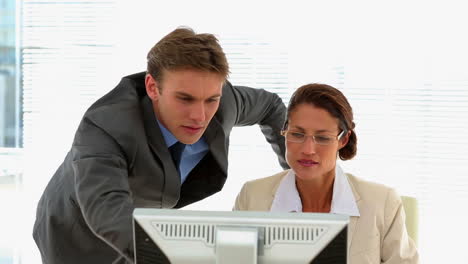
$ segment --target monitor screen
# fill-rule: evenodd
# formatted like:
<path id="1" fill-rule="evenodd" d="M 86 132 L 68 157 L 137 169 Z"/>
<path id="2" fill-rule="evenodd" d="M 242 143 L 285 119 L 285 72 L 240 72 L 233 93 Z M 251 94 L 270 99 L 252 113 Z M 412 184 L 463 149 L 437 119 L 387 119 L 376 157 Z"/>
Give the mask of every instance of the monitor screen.
<path id="1" fill-rule="evenodd" d="M 347 228 L 350 217 L 341 215 L 312 213 L 275 213 L 271 212 L 223 211 L 195 211 L 167 209 L 136 208 L 133 213 L 135 258 L 135 264 L 169 263 L 174 264 L 184 263 L 189 264 L 230 264 L 239 263 L 246 264 L 255 263 L 276 264 L 313 263 L 328 264 L 335 263 L 346 264 L 347 258 Z"/>

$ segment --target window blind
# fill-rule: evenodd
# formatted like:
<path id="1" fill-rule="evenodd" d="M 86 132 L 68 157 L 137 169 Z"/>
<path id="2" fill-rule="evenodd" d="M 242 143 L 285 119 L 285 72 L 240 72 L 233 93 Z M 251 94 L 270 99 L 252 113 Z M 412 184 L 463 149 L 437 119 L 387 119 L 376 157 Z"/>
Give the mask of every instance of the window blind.
<path id="1" fill-rule="evenodd" d="M 36 0 L 23 0 L 21 11 L 21 27 L 22 85 L 23 117 L 24 163 L 23 192 L 25 199 L 19 202 L 19 222 L 18 227 L 21 234 L 21 263 L 40 263 L 40 256 L 31 236 L 37 202 L 47 183 L 69 150 L 76 128 L 84 112 L 95 100 L 113 87 L 118 80 L 111 81 L 107 78 L 115 63 L 113 56 L 115 44 L 113 26 L 115 15 L 115 1 L 82 1 L 62 0 L 58 1 Z"/>
<path id="2" fill-rule="evenodd" d="M 467 40 L 459 35 L 467 21 L 463 14 L 446 12 L 445 22 L 440 24 L 425 20 L 429 16 L 416 20 L 406 8 L 396 4 L 389 9 L 371 6 L 364 11 L 349 6 L 352 15 L 327 19 L 332 10 L 324 10 L 319 6 L 271 4 L 270 11 L 257 21 L 256 11 L 245 5 L 236 10 L 247 21 L 242 24 L 224 11 L 216 13 L 202 9 L 197 12 L 187 12 L 195 8 L 178 9 L 171 3 L 144 1 L 135 4 L 107 1 L 23 1 L 22 35 L 25 169 L 25 191 L 37 197 L 68 149 L 79 120 L 87 107 L 97 98 L 116 85 L 118 78 L 114 73 L 125 67 L 140 71 L 144 65 L 144 55 L 139 62 L 115 60 L 116 54 L 135 54 L 146 43 L 149 48 L 165 34 L 180 25 L 190 25 L 198 32 L 217 33 L 231 63 L 231 83 L 270 90 L 279 94 L 286 104 L 294 89 L 306 83 L 317 82 L 330 84 L 342 90 L 354 108 L 358 139 L 358 155 L 354 160 L 341 163 L 345 170 L 359 177 L 395 187 L 400 194 L 416 196 L 420 204 L 419 234 L 421 263 L 450 263 L 464 259 L 461 238 L 466 236 L 464 204 L 468 201 L 468 181 L 465 175 L 467 140 L 463 135 L 468 128 L 465 118 L 468 108 Z M 225 189 L 217 195 L 195 204 L 190 208 L 230 210 L 240 186 L 247 180 L 268 176 L 281 170 L 275 157 L 257 127 L 235 129 L 231 138 L 229 174 Z M 123 45 L 110 28 L 116 28 L 120 36 L 139 36 L 134 31 L 140 28 L 142 43 L 133 38 Z M 454 41 L 437 41 L 438 37 Z M 262 32 L 261 28 L 269 29 L 271 33 Z M 28 249 L 36 247 L 31 243 Z"/>

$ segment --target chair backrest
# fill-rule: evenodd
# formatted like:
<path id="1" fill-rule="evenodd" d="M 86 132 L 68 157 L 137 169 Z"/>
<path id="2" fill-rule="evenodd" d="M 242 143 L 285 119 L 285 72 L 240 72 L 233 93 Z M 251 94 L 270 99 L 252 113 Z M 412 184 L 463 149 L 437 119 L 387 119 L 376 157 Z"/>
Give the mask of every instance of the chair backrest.
<path id="1" fill-rule="evenodd" d="M 417 199 L 413 197 L 405 196 L 401 196 L 402 201 L 406 216 L 406 226 L 409 237 L 411 237 L 417 247 L 418 241 L 418 221 L 419 223 L 418 206 Z"/>

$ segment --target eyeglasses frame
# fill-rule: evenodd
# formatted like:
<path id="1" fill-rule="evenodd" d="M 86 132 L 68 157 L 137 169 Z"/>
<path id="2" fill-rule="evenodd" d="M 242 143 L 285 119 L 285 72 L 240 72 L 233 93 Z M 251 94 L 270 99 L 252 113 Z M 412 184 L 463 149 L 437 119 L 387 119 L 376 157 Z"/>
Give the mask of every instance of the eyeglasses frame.
<path id="1" fill-rule="evenodd" d="M 294 143 L 303 143 L 308 139 L 306 138 L 311 137 L 314 143 L 322 146 L 326 146 L 332 144 L 326 144 L 318 143 L 315 137 L 318 135 L 308 135 L 304 133 L 298 132 L 296 132 L 304 135 L 304 140 L 300 142 L 298 141 L 294 141 L 288 140 L 286 136 L 288 132 L 290 132 L 291 131 L 287 129 L 281 131 L 281 135 L 284 136 L 287 141 Z M 346 130 L 342 130 L 334 139 L 338 140 L 337 141 L 341 140 L 344 135 L 346 134 L 345 131 L 347 132 Z"/>

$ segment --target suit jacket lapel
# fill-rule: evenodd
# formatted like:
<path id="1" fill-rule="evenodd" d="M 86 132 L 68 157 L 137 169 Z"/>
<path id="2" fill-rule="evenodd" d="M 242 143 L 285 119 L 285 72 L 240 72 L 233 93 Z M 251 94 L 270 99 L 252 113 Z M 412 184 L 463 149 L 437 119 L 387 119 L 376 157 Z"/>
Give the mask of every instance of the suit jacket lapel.
<path id="1" fill-rule="evenodd" d="M 281 182 L 282 182 L 283 178 L 287 175 L 290 170 L 287 170 L 282 174 L 281 175 L 275 183 L 273 187 L 271 188 L 271 192 L 268 199 L 271 199 L 267 201 L 265 201 L 267 205 L 269 205 L 270 210 L 273 202 Z"/>
<path id="2" fill-rule="evenodd" d="M 356 225 L 359 218 L 358 216 L 350 216 L 350 221 L 348 227 L 348 252 L 350 252 L 350 247 L 352 243 L 354 236 Z M 347 177 L 350 185 L 358 207 L 360 212 L 364 211 L 361 208 L 361 203 L 360 205 L 361 199 L 359 193 L 358 193 L 349 177 Z"/>
<path id="3" fill-rule="evenodd" d="M 142 101 L 143 108 L 142 108 L 145 126 L 149 145 L 156 157 L 160 159 L 163 165 L 165 181 L 165 185 L 163 189 L 162 202 L 163 208 L 171 208 L 176 205 L 180 197 L 181 186 L 180 177 L 174 165 L 169 151 L 164 140 L 162 133 L 158 127 L 156 118 L 150 98 L 146 96 Z M 204 136 L 209 146 L 210 151 L 221 169 L 227 175 L 227 156 L 226 137 L 222 128 L 215 116 L 209 124 L 204 134 Z"/>
<path id="4" fill-rule="evenodd" d="M 204 137 L 209 147 L 209 152 L 195 167 L 190 173 L 181 187 L 180 198 L 174 208 L 179 208 L 207 197 L 221 190 L 225 182 L 227 174 L 227 156 L 226 137 L 221 125 L 219 123 L 216 118 L 213 118 L 204 133 Z"/>
<path id="5" fill-rule="evenodd" d="M 145 96 L 142 101 L 142 109 L 146 133 L 149 145 L 156 158 L 160 159 L 163 166 L 165 181 L 162 197 L 162 208 L 172 208 L 177 202 L 180 196 L 180 177 L 173 162 L 169 151 L 159 127 L 156 118 L 150 97 Z M 158 175 L 148 175 L 151 177 L 162 177 Z"/>
<path id="6" fill-rule="evenodd" d="M 205 139 L 209 146 L 210 151 L 223 172 L 227 175 L 227 151 L 228 153 L 226 141 L 227 139 L 221 125 L 215 115 L 210 122 L 204 134 Z"/>

